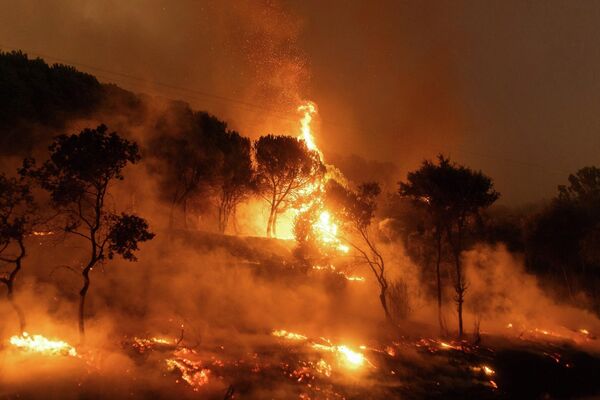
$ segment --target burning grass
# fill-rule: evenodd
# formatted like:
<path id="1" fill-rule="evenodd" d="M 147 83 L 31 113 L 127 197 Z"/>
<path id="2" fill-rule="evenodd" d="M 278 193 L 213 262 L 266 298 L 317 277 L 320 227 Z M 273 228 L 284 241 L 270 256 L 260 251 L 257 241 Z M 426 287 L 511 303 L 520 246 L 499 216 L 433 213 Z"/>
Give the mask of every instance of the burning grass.
<path id="1" fill-rule="evenodd" d="M 485 347 L 465 341 L 442 340 L 435 338 L 399 338 L 390 342 L 372 339 L 363 345 L 352 345 L 332 338 L 316 337 L 283 329 L 276 329 L 268 333 L 253 336 L 244 348 L 214 342 L 191 346 L 184 338 L 164 336 L 136 337 L 124 340 L 121 346 L 132 364 L 116 378 L 115 390 L 129 389 L 134 397 L 176 396 L 180 398 L 224 398 L 262 398 L 342 399 L 355 398 L 466 398 L 493 399 L 519 396 L 536 397 L 543 395 L 558 396 L 562 394 L 596 394 L 600 388 L 594 377 L 600 367 L 600 359 L 578 350 L 572 342 L 535 341 L 518 338 L 484 337 Z M 36 354 L 49 359 L 80 360 L 85 362 L 72 365 L 84 370 L 74 374 L 78 380 L 74 393 L 95 394 L 106 393 L 96 380 L 101 378 L 105 356 L 95 357 L 90 356 L 107 350 L 79 352 L 65 341 L 34 335 L 12 336 L 9 342 L 11 348 L 27 357 Z M 29 393 L 22 385 L 17 393 L 25 395 Z M 8 385 L 5 393 L 15 394 Z"/>
<path id="2" fill-rule="evenodd" d="M 13 336 L 9 339 L 9 343 L 16 348 L 28 352 L 51 356 L 57 356 L 57 355 L 74 357 L 78 356 L 77 350 L 67 342 L 61 340 L 49 339 L 44 336 L 37 334 L 31 335 L 25 331 L 22 335 L 16 336 L 18 335 Z"/>

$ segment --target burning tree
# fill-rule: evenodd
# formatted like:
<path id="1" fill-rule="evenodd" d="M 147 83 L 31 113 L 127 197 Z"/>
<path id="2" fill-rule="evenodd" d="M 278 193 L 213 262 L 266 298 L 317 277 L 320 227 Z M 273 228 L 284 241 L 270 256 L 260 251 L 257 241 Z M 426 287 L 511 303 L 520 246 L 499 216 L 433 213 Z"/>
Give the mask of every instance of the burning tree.
<path id="1" fill-rule="evenodd" d="M 380 292 L 379 298 L 387 320 L 393 322 L 388 306 L 387 293 L 389 285 L 385 272 L 385 262 L 370 233 L 370 229 L 376 208 L 376 199 L 381 190 L 377 183 L 364 183 L 359 186 L 357 192 L 343 186 L 334 180 L 330 180 L 326 185 L 326 202 L 334 212 L 342 223 L 342 228 L 353 236 L 343 238 L 348 244 L 358 252 L 370 268 L 379 284 Z"/>
<path id="2" fill-rule="evenodd" d="M 140 158 L 138 145 L 122 138 L 114 132 L 109 134 L 105 125 L 101 125 L 94 129 L 85 129 L 78 134 L 57 136 L 49 148 L 51 157 L 40 167 L 36 168 L 33 160 L 25 166 L 24 172 L 32 176 L 50 193 L 53 204 L 65 219 L 64 231 L 88 242 L 89 248 L 89 257 L 82 270 L 83 285 L 80 291 L 79 318 L 79 328 L 82 338 L 85 332 L 85 300 L 90 284 L 90 273 L 94 267 L 117 255 L 129 261 L 136 261 L 135 253 L 138 249 L 138 243 L 152 239 L 155 235 L 149 231 L 147 222 L 143 218 L 130 214 L 116 214 L 107 203 L 107 195 L 110 184 L 117 180 L 123 180 L 122 170 L 129 163 L 136 163 Z"/>
<path id="3" fill-rule="evenodd" d="M 276 236 L 276 224 L 278 215 L 299 202 L 304 196 L 314 194 L 311 188 L 316 187 L 323 177 L 325 172 L 325 168 L 320 159 L 318 152 L 308 149 L 305 142 L 289 136 L 281 136 L 267 135 L 259 138 L 254 144 L 255 155 L 257 167 L 257 180 L 260 192 L 270 206 L 270 211 L 267 226 L 267 237 Z"/>
<path id="4" fill-rule="evenodd" d="M 6 276 L 0 277 L 0 281 L 7 287 L 7 298 L 18 315 L 21 333 L 24 332 L 26 323 L 23 311 L 15 301 L 13 293 L 15 280 L 22 266 L 22 260 L 26 257 L 25 237 L 32 232 L 33 202 L 29 186 L 21 179 L 9 178 L 0 173 L 0 261 L 12 265 L 12 268 Z"/>

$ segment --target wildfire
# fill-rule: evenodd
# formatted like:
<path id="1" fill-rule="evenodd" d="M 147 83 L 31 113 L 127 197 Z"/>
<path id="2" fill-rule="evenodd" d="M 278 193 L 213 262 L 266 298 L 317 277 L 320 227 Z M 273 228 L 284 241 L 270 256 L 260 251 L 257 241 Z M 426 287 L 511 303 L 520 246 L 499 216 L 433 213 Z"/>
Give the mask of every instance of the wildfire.
<path id="1" fill-rule="evenodd" d="M 348 246 L 342 243 L 338 235 L 338 225 L 333 219 L 330 212 L 324 208 L 322 198 L 315 198 L 312 203 L 318 205 L 318 218 L 312 227 L 317 236 L 318 240 L 323 244 L 334 248 L 341 252 L 346 253 L 350 250 Z M 308 101 L 298 107 L 297 111 L 303 114 L 300 123 L 300 132 L 299 139 L 305 142 L 308 149 L 317 152 L 321 160 L 324 160 L 323 154 L 316 144 L 311 128 L 311 124 L 313 117 L 317 112 L 316 105 L 312 102 Z M 309 196 L 322 190 L 327 177 L 323 182 L 319 182 L 306 189 L 306 195 Z M 311 206 L 307 206 L 304 210 L 296 210 L 298 214 Z"/>
<path id="2" fill-rule="evenodd" d="M 338 232 L 338 226 L 332 219 L 330 212 L 326 210 L 322 210 L 317 221 L 313 226 L 313 228 L 319 235 L 319 240 L 323 243 L 331 245 L 341 252 L 346 253 L 349 251 L 349 247 L 341 242 L 337 236 Z"/>
<path id="3" fill-rule="evenodd" d="M 306 336 L 296 333 L 290 332 L 282 329 L 280 330 L 274 330 L 271 335 L 278 337 L 290 340 L 306 340 L 307 338 Z"/>
<path id="4" fill-rule="evenodd" d="M 321 151 L 318 148 L 313 137 L 311 129 L 311 123 L 313 118 L 313 114 L 316 114 L 317 110 L 316 106 L 312 101 L 308 101 L 302 105 L 297 108 L 299 112 L 303 113 L 303 116 L 300 122 L 301 124 L 301 134 L 300 138 L 305 142 L 309 150 L 317 151 L 322 159 L 323 159 Z"/>
<path id="5" fill-rule="evenodd" d="M 337 358 L 339 363 L 346 367 L 350 369 L 356 369 L 364 365 L 366 359 L 363 353 L 355 351 L 344 345 L 324 345 L 315 343 L 312 347 L 315 349 L 320 350 L 331 352 L 335 354 Z"/>
<path id="6" fill-rule="evenodd" d="M 52 231 L 33 231 L 32 234 L 34 236 L 48 236 L 54 234 L 54 232 Z"/>
<path id="7" fill-rule="evenodd" d="M 349 369 L 357 369 L 364 365 L 368 361 L 362 352 L 356 351 L 345 345 L 333 345 L 328 339 L 322 338 L 320 339 L 327 344 L 310 342 L 311 347 L 316 350 L 323 351 L 335 354 L 339 364 Z M 283 330 L 273 330 L 271 335 L 289 340 L 310 340 L 304 335 Z M 331 374 L 331 367 L 323 360 L 322 359 L 319 367 Z M 361 345 L 361 349 L 365 349 L 367 348 Z"/>
<path id="8" fill-rule="evenodd" d="M 177 370 L 181 373 L 181 378 L 191 386 L 194 391 L 198 391 L 203 386 L 209 382 L 210 370 L 202 367 L 201 363 L 181 358 L 179 359 L 171 358 L 166 360 L 168 370 L 173 371 Z"/>
<path id="9" fill-rule="evenodd" d="M 59 355 L 77 357 L 77 350 L 67 342 L 59 340 L 51 340 L 41 335 L 29 335 L 26 331 L 20 336 L 12 336 L 9 340 L 10 344 L 25 351 L 47 355 Z"/>
<path id="10" fill-rule="evenodd" d="M 365 278 L 361 276 L 349 275 L 346 273 L 342 271 L 338 271 L 333 265 L 326 266 L 314 265 L 311 269 L 318 271 L 329 271 L 336 274 L 340 275 L 345 279 L 349 281 L 365 282 Z"/>
<path id="11" fill-rule="evenodd" d="M 158 337 L 144 338 L 134 337 L 133 339 L 132 346 L 141 353 L 143 353 L 148 350 L 152 349 L 156 347 L 172 347 L 176 345 L 176 342 L 170 339 Z"/>

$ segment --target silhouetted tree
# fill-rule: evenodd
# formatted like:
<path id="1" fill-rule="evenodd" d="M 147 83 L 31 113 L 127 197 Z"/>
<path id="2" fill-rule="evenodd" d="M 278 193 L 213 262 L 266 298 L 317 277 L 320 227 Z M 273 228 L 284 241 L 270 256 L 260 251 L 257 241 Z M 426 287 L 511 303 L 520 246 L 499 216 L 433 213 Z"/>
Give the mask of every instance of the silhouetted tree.
<path id="1" fill-rule="evenodd" d="M 440 163 L 447 171 L 445 178 L 445 183 L 446 223 L 447 238 L 453 254 L 455 266 L 455 286 L 458 321 L 458 334 L 460 338 L 463 334 L 463 306 L 466 287 L 461 257 L 466 245 L 465 240 L 467 231 L 482 209 L 487 208 L 499 198 L 499 193 L 494 190 L 492 180 L 479 171 L 474 171 L 466 167 L 449 163 L 444 157 L 439 156 Z"/>
<path id="2" fill-rule="evenodd" d="M 426 210 L 432 229 L 436 252 L 436 278 L 438 317 L 439 326 L 442 333 L 445 329 L 445 324 L 443 319 L 442 306 L 443 302 L 442 295 L 442 286 L 441 273 L 440 269 L 442 258 L 443 245 L 442 241 L 447 223 L 449 205 L 448 193 L 451 189 L 448 185 L 452 182 L 447 178 L 451 174 L 452 168 L 448 160 L 440 156 L 437 165 L 426 159 L 419 169 L 408 173 L 406 182 L 399 182 L 399 194 L 403 197 L 411 199 L 414 203 Z"/>
<path id="3" fill-rule="evenodd" d="M 211 189 L 217 184 L 220 170 L 224 162 L 222 153 L 218 144 L 227 133 L 226 124 L 214 117 L 206 113 L 192 111 L 187 104 L 173 103 L 167 114 L 158 121 L 156 129 L 158 133 L 149 143 L 149 152 L 154 158 L 155 163 L 151 164 L 152 171 L 159 175 L 160 188 L 162 196 L 171 203 L 170 224 L 171 229 L 174 223 L 174 211 L 180 207 L 183 213 L 184 227 L 187 228 L 187 215 L 190 202 L 199 198 L 206 199 L 210 197 Z"/>
<path id="4" fill-rule="evenodd" d="M 24 332 L 26 323 L 24 313 L 14 299 L 14 284 L 18 274 L 22 267 L 22 261 L 26 255 L 25 238 L 32 233 L 34 206 L 29 186 L 21 179 L 9 178 L 0 173 L 0 261 L 13 266 L 6 276 L 1 276 L 0 280 L 7 288 L 7 298 L 18 315 L 21 333 Z"/>
<path id="5" fill-rule="evenodd" d="M 381 190 L 377 183 L 364 183 L 359 186 L 357 192 L 345 187 L 336 181 L 329 180 L 325 188 L 327 208 L 333 212 L 337 220 L 341 222 L 341 229 L 351 236 L 343 236 L 343 240 L 358 252 L 370 268 L 378 283 L 380 291 L 379 297 L 386 319 L 390 322 L 394 322 L 388 307 L 387 293 L 389 286 L 385 271 L 385 263 L 381 253 L 378 249 L 369 229 L 373 220 L 376 207 L 376 199 Z"/>
<path id="6" fill-rule="evenodd" d="M 436 245 L 436 273 L 437 283 L 438 317 L 441 329 L 443 325 L 441 309 L 442 303 L 442 295 L 440 271 L 440 264 L 442 256 L 442 239 L 445 234 L 452 253 L 455 269 L 455 278 L 454 287 L 456 295 L 455 300 L 457 307 L 459 336 L 463 336 L 463 306 L 466 287 L 462 265 L 461 255 L 466 246 L 466 235 L 474 220 L 479 217 L 480 211 L 488 207 L 498 199 L 499 193 L 494 190 L 492 180 L 480 172 L 473 171 L 469 168 L 451 163 L 449 159 L 439 154 L 437 164 L 425 160 L 419 170 L 409 173 L 406 183 L 400 183 L 399 191 L 401 195 L 412 199 L 426 209 L 434 227 L 434 237 Z"/>
<path id="7" fill-rule="evenodd" d="M 270 211 L 267 226 L 267 236 L 271 237 L 276 234 L 276 225 L 277 215 L 285 211 L 302 197 L 310 185 L 316 185 L 323 177 L 325 169 L 317 152 L 309 150 L 304 142 L 290 136 L 281 136 L 267 135 L 259 138 L 254 144 L 255 155 L 257 167 L 257 181 L 259 189 L 263 196 L 270 206 Z"/>
<path id="8" fill-rule="evenodd" d="M 585 167 L 568 177 L 569 184 L 558 186 L 558 195 L 540 212 L 530 220 L 526 234 L 526 251 L 528 268 L 534 272 L 546 277 L 551 277 L 558 282 L 565 282 L 558 287 L 564 289 L 570 300 L 575 301 L 576 292 L 582 289 L 596 300 L 595 307 L 599 308 L 597 300 L 600 297 L 598 282 L 600 282 L 600 261 L 598 249 L 600 245 L 600 169 L 596 167 Z"/>
<path id="9" fill-rule="evenodd" d="M 0 52 L 0 132 L 0 154 L 26 154 L 41 141 L 46 145 L 51 137 L 42 135 L 46 132 L 39 127 L 47 126 L 55 129 L 64 127 L 66 121 L 72 118 L 87 116 L 101 103 L 103 96 L 103 86 L 91 75 L 78 71 L 74 67 L 57 64 L 50 66 L 41 59 L 29 59 L 26 54 L 19 51 L 13 52 Z M 32 125 L 36 125 L 36 129 L 32 129 Z"/>
<path id="10" fill-rule="evenodd" d="M 23 172 L 36 178 L 44 189 L 50 193 L 53 204 L 65 218 L 65 231 L 85 240 L 89 246 L 89 257 L 82 270 L 83 285 L 80 291 L 79 318 L 79 328 L 82 339 L 85 333 L 85 302 L 90 283 L 90 273 L 94 267 L 117 255 L 129 261 L 136 261 L 134 253 L 138 250 L 138 243 L 152 239 L 155 235 L 149 231 L 147 221 L 135 215 L 125 214 L 116 214 L 107 203 L 107 196 L 110 184 L 117 180 L 123 180 L 122 170 L 128 163 L 136 163 L 140 158 L 138 145 L 120 137 L 115 132 L 108 134 L 106 126 L 101 125 L 94 129 L 85 129 L 78 134 L 57 136 L 50 148 L 50 159 L 37 169 L 33 161 L 26 164 Z"/>
<path id="11" fill-rule="evenodd" d="M 254 171 L 252 163 L 252 156 L 251 152 L 252 148 L 250 140 L 236 132 L 232 131 L 221 136 L 219 141 L 218 146 L 222 155 L 222 160 L 217 176 L 217 181 L 216 185 L 218 201 L 218 225 L 220 233 L 224 233 L 227 227 L 230 217 L 235 215 L 235 211 L 238 205 L 255 190 L 255 184 Z"/>

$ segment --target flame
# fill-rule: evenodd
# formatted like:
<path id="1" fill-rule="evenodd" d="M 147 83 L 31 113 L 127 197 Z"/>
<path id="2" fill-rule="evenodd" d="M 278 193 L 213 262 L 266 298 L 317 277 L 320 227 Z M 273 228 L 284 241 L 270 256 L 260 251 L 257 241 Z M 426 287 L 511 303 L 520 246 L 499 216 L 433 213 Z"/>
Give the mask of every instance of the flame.
<path id="1" fill-rule="evenodd" d="M 290 340 L 306 340 L 307 338 L 306 336 L 296 333 L 290 332 L 282 329 L 280 330 L 274 330 L 272 333 L 273 336 L 279 337 Z"/>
<path id="2" fill-rule="evenodd" d="M 317 236 L 318 241 L 327 246 L 332 247 L 343 253 L 348 253 L 350 248 L 342 243 L 338 236 L 338 226 L 331 214 L 328 210 L 324 209 L 323 201 L 320 197 L 314 200 L 312 205 L 318 204 L 318 218 L 312 227 Z M 316 143 L 311 127 L 313 116 L 317 114 L 317 109 L 316 104 L 310 101 L 306 101 L 305 103 L 299 106 L 297 110 L 303 115 L 300 121 L 300 132 L 299 139 L 303 141 L 309 150 L 317 152 L 321 161 L 324 160 L 323 154 L 316 144 Z M 322 191 L 324 187 L 324 182 L 328 179 L 326 178 L 322 181 L 305 189 L 305 194 L 309 196 L 318 191 Z M 296 214 L 304 211 L 310 207 L 310 205 L 303 210 L 296 210 Z"/>
<path id="3" fill-rule="evenodd" d="M 34 236 L 48 236 L 54 234 L 54 232 L 52 231 L 33 231 L 32 234 Z"/>
<path id="4" fill-rule="evenodd" d="M 326 266 L 314 265 L 311 269 L 318 271 L 329 271 L 336 274 L 340 275 L 345 279 L 349 281 L 365 282 L 365 278 L 361 276 L 349 275 L 346 273 L 342 271 L 338 271 L 335 267 L 336 266 L 330 265 Z"/>
<path id="5" fill-rule="evenodd" d="M 300 138 L 305 142 L 308 149 L 313 151 L 317 151 L 322 160 L 323 159 L 321 151 L 317 147 L 313 134 L 312 136 L 311 123 L 313 118 L 313 114 L 317 114 L 317 109 L 315 103 L 308 101 L 303 104 L 299 106 L 297 110 L 304 114 L 300 121 L 301 127 L 301 133 Z"/>
<path id="6" fill-rule="evenodd" d="M 144 338 L 134 337 L 133 340 L 132 346 L 141 353 L 143 353 L 148 350 L 152 349 L 157 346 L 175 346 L 177 343 L 173 340 L 165 338 L 158 337 Z"/>
<path id="7" fill-rule="evenodd" d="M 66 355 L 76 357 L 77 353 L 76 349 L 67 342 L 59 340 L 51 340 L 41 335 L 29 335 L 26 331 L 20 336 L 12 336 L 9 340 L 10 344 L 25 351 L 47 355 Z"/>
<path id="8" fill-rule="evenodd" d="M 328 352 L 335 354 L 339 364 L 349 369 L 357 369 L 362 366 L 368 361 L 362 352 L 356 351 L 345 345 L 335 345 L 325 338 L 320 338 L 327 344 L 315 343 L 311 340 L 309 343 L 313 349 Z M 308 340 L 307 336 L 282 329 L 278 330 L 273 330 L 271 334 L 274 336 L 289 340 Z M 331 373 L 331 367 L 322 359 L 317 365 L 317 367 L 322 369 L 322 371 L 328 371 L 326 375 Z M 361 346 L 360 349 L 366 349 L 366 346 Z"/>
<path id="9" fill-rule="evenodd" d="M 181 378 L 191 386 L 194 391 L 198 391 L 203 386 L 209 382 L 210 370 L 202 367 L 200 362 L 197 362 L 186 359 L 179 359 L 171 358 L 166 360 L 165 360 L 168 370 L 172 371 L 177 370 L 181 373 Z"/>
<path id="10" fill-rule="evenodd" d="M 334 353 L 337 358 L 339 363 L 347 368 L 352 369 L 357 369 L 365 364 L 366 359 L 363 353 L 355 351 L 344 345 L 326 345 L 315 343 L 312 347 L 318 350 L 322 350 Z"/>

